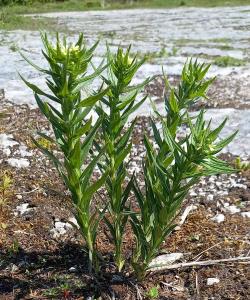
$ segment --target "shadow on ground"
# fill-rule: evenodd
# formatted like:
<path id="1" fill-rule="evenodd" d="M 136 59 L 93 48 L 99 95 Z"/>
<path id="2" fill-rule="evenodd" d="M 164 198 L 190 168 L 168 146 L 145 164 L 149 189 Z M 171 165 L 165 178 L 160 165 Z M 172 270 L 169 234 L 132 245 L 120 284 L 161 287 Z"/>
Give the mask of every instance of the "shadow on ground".
<path id="1" fill-rule="evenodd" d="M 31 299 L 37 295 L 31 294 L 35 291 L 42 294 L 45 298 L 37 298 L 40 299 L 54 298 L 59 299 L 72 299 L 70 295 L 87 297 L 92 296 L 98 297 L 104 294 L 112 294 L 110 287 L 114 280 L 114 272 L 110 272 L 107 267 L 103 266 L 99 275 L 98 280 L 92 276 L 89 276 L 87 255 L 84 251 L 82 246 L 70 243 L 60 245 L 58 250 L 52 251 L 33 251 L 31 252 L 25 251 L 21 248 L 17 249 L 14 254 L 13 251 L 2 251 L 0 248 L 0 298 L 5 295 L 13 294 L 13 299 Z"/>

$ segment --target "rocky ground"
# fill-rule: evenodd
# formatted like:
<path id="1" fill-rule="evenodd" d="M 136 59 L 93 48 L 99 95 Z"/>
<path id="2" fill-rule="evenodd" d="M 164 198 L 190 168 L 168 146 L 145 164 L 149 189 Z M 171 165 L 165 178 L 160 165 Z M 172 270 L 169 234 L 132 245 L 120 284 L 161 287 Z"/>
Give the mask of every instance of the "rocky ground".
<path id="1" fill-rule="evenodd" d="M 5 173 L 11 178 L 11 183 L 2 196 L 0 222 L 0 299 L 91 299 L 94 294 L 105 299 L 150 299 L 149 294 L 152 287 L 158 290 L 158 299 L 246 299 L 250 296 L 248 264 L 239 262 L 191 268 L 183 268 L 151 274 L 141 283 L 135 282 L 128 263 L 125 274 L 116 273 L 112 263 L 112 249 L 105 226 L 101 225 L 98 241 L 98 248 L 109 263 L 102 266 L 101 278 L 97 282 L 88 275 L 86 256 L 83 250 L 83 244 L 80 234 L 69 224 L 74 220 L 69 195 L 51 162 L 33 146 L 31 139 L 37 129 L 50 132 L 49 126 L 37 109 L 31 109 L 26 105 L 13 105 L 2 98 L 1 107 L 9 116 L 0 122 L 1 179 Z M 191 189 L 180 216 L 190 211 L 179 229 L 172 233 L 162 248 L 161 254 L 175 253 L 181 262 L 249 256 L 250 175 L 249 170 L 229 175 L 214 176 L 203 178 L 199 184 Z M 142 144 L 142 132 L 149 127 L 147 117 L 140 117 L 133 137 L 134 145 L 129 172 L 137 171 L 137 176 L 141 178 L 140 165 L 144 150 Z M 130 261 L 132 234 L 128 227 L 124 242 L 124 254 Z M 234 164 L 235 156 L 225 153 L 223 158 Z"/>

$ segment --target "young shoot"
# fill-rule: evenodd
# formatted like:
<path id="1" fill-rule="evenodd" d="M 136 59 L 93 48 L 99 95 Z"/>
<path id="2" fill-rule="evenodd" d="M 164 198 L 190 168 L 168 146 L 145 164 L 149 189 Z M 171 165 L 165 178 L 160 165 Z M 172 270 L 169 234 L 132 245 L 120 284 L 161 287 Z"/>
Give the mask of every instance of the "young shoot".
<path id="1" fill-rule="evenodd" d="M 4 206 L 7 202 L 11 194 L 12 180 L 11 176 L 6 172 L 3 172 L 0 179 L 0 210 L 2 210 Z"/>

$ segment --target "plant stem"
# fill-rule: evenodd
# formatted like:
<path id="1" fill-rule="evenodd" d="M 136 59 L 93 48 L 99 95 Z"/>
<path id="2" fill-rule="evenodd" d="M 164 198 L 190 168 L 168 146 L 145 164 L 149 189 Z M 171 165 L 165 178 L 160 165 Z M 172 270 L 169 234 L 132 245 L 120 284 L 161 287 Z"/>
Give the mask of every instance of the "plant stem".
<path id="1" fill-rule="evenodd" d="M 123 266 L 122 253 L 121 255 L 122 249 L 122 234 L 120 226 L 121 226 L 121 209 L 120 205 L 121 204 L 117 205 L 117 200 L 120 204 L 121 199 L 117 199 L 116 194 L 115 187 L 116 179 L 115 158 L 115 150 L 111 153 L 110 159 L 111 163 L 111 168 L 110 172 L 111 178 L 111 200 L 113 220 L 115 236 L 114 235 L 115 250 L 116 248 L 115 255 L 115 261 L 118 268 L 119 273 L 120 272 Z M 112 149 L 115 149 L 115 143 L 113 136 L 111 136 L 111 141 Z"/>

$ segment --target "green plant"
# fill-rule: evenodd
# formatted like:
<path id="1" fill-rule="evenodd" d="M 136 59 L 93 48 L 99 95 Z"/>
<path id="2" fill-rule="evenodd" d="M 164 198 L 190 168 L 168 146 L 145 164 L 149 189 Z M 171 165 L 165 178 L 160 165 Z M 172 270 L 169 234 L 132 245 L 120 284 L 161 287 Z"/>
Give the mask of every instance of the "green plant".
<path id="1" fill-rule="evenodd" d="M 11 47 L 9 47 L 12 52 L 14 52 L 18 51 L 18 46 L 17 45 L 13 43 L 13 44 L 9 46 Z"/>
<path id="2" fill-rule="evenodd" d="M 0 6 L 4 6 L 11 5 L 9 6 L 16 5 L 20 5 L 27 6 L 33 4 L 35 2 L 40 2 L 42 3 L 51 2 L 54 0 L 0 0 Z"/>
<path id="3" fill-rule="evenodd" d="M 12 180 L 10 176 L 7 172 L 4 172 L 1 177 L 0 182 L 0 210 L 2 210 L 4 205 L 5 205 L 8 200 L 8 199 L 11 194 L 11 192 Z"/>
<path id="4" fill-rule="evenodd" d="M 222 44 L 224 45 L 217 45 L 217 49 L 218 48 L 222 50 L 232 50 L 233 48 L 233 47 L 227 44 Z"/>
<path id="5" fill-rule="evenodd" d="M 57 287 L 53 287 L 48 289 L 43 292 L 43 296 L 50 297 L 50 298 L 54 298 L 58 297 L 58 296 L 60 292 L 60 291 Z"/>
<path id="6" fill-rule="evenodd" d="M 14 239 L 11 245 L 11 247 L 10 245 L 7 249 L 8 256 L 12 257 L 13 256 L 18 253 L 20 249 L 20 245 L 17 239 Z"/>
<path id="7" fill-rule="evenodd" d="M 0 228 L 4 230 L 9 226 L 5 223 L 1 222 L 0 222 Z"/>
<path id="8" fill-rule="evenodd" d="M 169 56 L 176 56 L 178 52 L 178 48 L 175 46 L 173 46 L 171 52 L 170 51 Z"/>
<path id="9" fill-rule="evenodd" d="M 158 287 L 153 287 L 146 293 L 148 294 L 146 294 L 148 298 L 153 299 L 157 299 L 159 296 Z"/>
<path id="10" fill-rule="evenodd" d="M 237 170 L 242 171 L 246 171 L 250 169 L 250 163 L 248 162 L 242 162 L 240 157 L 237 157 L 235 160 L 235 166 Z"/>
<path id="11" fill-rule="evenodd" d="M 214 64 L 220 67 L 239 66 L 241 66 L 245 65 L 245 61 L 240 59 L 235 58 L 228 56 L 221 56 L 223 57 L 218 57 L 214 60 Z"/>
<path id="12" fill-rule="evenodd" d="M 51 149 L 53 145 L 53 143 L 49 140 L 41 136 L 36 139 L 36 140 L 42 147 L 46 149 L 51 150 Z"/>
<path id="13" fill-rule="evenodd" d="M 52 94 L 48 93 L 21 77 L 28 87 L 34 91 L 36 101 L 40 109 L 52 126 L 55 138 L 52 138 L 40 132 L 38 134 L 49 143 L 58 146 L 63 155 L 63 162 L 42 144 L 34 140 L 34 142 L 54 163 L 59 173 L 62 177 L 72 196 L 73 204 L 75 209 L 74 213 L 82 235 L 84 237 L 89 254 L 89 267 L 91 271 L 93 265 L 97 268 L 97 261 L 95 243 L 98 225 L 101 218 L 101 214 L 98 208 L 91 210 L 91 206 L 93 195 L 102 185 L 106 178 L 106 172 L 93 183 L 92 178 L 93 170 L 103 152 L 102 148 L 99 154 L 88 161 L 90 150 L 97 131 L 102 121 L 102 115 L 92 126 L 92 117 L 88 117 L 89 112 L 95 103 L 106 94 L 109 88 L 91 94 L 82 99 L 81 90 L 89 86 L 92 81 L 106 68 L 101 65 L 95 69 L 91 75 L 87 75 L 88 67 L 90 65 L 97 43 L 89 49 L 86 48 L 82 34 L 79 35 L 79 39 L 75 44 L 67 43 L 66 38 L 61 42 L 58 35 L 55 46 L 49 41 L 46 34 L 41 35 L 45 50 L 42 52 L 49 65 L 49 69 L 43 69 L 37 66 L 25 58 L 31 65 L 41 72 L 47 75 L 46 84 Z"/>
<path id="14" fill-rule="evenodd" d="M 160 50 L 156 55 L 156 57 L 162 58 L 163 57 L 167 57 L 168 55 L 168 53 L 165 46 L 163 45 Z"/>
<path id="15" fill-rule="evenodd" d="M 124 264 L 122 253 L 122 240 L 129 214 L 127 211 L 127 201 L 132 184 L 132 177 L 126 184 L 127 166 L 126 159 L 130 154 L 132 145 L 130 139 L 136 120 L 134 120 L 128 129 L 125 129 L 126 124 L 129 116 L 145 101 L 146 97 L 136 103 L 135 102 L 138 94 L 149 80 L 149 79 L 136 86 L 131 86 L 131 82 L 137 71 L 143 63 L 144 59 L 138 61 L 136 57 L 130 58 L 130 47 L 124 52 L 120 47 L 116 54 L 112 54 L 107 47 L 108 77 L 103 77 L 104 81 L 110 88 L 106 96 L 103 97 L 100 105 L 95 108 L 99 116 L 104 116 L 102 123 L 100 140 L 104 142 L 106 148 L 105 159 L 99 166 L 102 173 L 107 172 L 106 186 L 108 194 L 108 216 L 103 217 L 110 230 L 115 246 L 115 260 L 119 270 L 121 270 Z M 99 151 L 98 143 L 95 143 Z"/>
<path id="16" fill-rule="evenodd" d="M 154 137 L 153 137 L 158 147 L 154 147 L 146 134 L 144 137 L 144 142 L 146 149 L 146 156 L 143 163 L 143 167 L 145 180 L 145 193 L 144 195 L 136 181 L 133 188 L 141 212 L 131 214 L 131 223 L 136 239 L 136 244 L 132 261 L 133 266 L 138 278 L 142 279 L 145 275 L 148 269 L 149 265 L 158 253 L 161 245 L 165 239 L 175 227 L 174 221 L 181 205 L 191 186 L 198 182 L 200 177 L 215 174 L 233 172 L 232 168 L 228 166 L 226 162 L 220 160 L 215 155 L 223 149 L 234 137 L 236 133 L 223 140 L 216 142 L 218 135 L 226 123 L 226 119 L 214 130 L 210 129 L 211 120 L 207 125 L 204 119 L 204 110 L 195 116 L 190 116 L 188 109 L 192 103 L 206 97 L 207 90 L 214 79 L 204 80 L 210 66 L 191 61 L 184 66 L 182 73 L 181 81 L 177 89 L 171 88 L 170 95 L 165 101 L 166 112 L 166 116 L 162 116 L 155 110 L 156 115 L 159 119 L 161 123 L 161 132 L 157 127 L 153 119 L 151 121 Z M 189 131 L 183 138 L 178 137 L 178 130 L 182 126 L 186 126 Z M 166 79 L 166 86 L 169 86 Z"/>
<path id="17" fill-rule="evenodd" d="M 99 260 L 95 243 L 100 219 L 104 220 L 110 231 L 115 247 L 115 261 L 119 271 L 124 267 L 124 259 L 122 254 L 123 238 L 128 220 L 130 220 L 136 241 L 132 259 L 132 265 L 138 279 L 142 279 L 146 274 L 152 261 L 158 253 L 162 243 L 175 226 L 174 222 L 181 205 L 191 186 L 198 182 L 201 176 L 223 173 L 229 173 L 234 170 L 215 156 L 234 138 L 236 132 L 224 140 L 216 141 L 226 122 L 226 118 L 214 131 L 210 127 L 211 121 L 207 124 L 204 119 L 204 110 L 194 116 L 189 114 L 189 107 L 195 102 L 207 97 L 207 91 L 214 79 L 205 79 L 209 66 L 190 61 L 186 63 L 183 69 L 180 83 L 177 89 L 171 88 L 165 76 L 166 87 L 171 89 L 169 95 L 165 100 L 166 115 L 162 116 L 154 107 L 155 114 L 161 125 L 161 129 L 157 128 L 155 120 L 151 119 L 154 144 L 145 133 L 144 138 L 146 154 L 143 163 L 145 189 L 141 189 L 134 176 L 129 177 L 127 171 L 129 157 L 132 145 L 131 136 L 137 119 L 134 119 L 128 128 L 128 118 L 146 101 L 146 96 L 137 102 L 137 97 L 150 78 L 135 86 L 131 83 L 136 73 L 146 59 L 138 60 L 136 56 L 130 58 L 130 47 L 124 51 L 120 47 L 114 55 L 107 49 L 107 64 L 94 67 L 92 59 L 97 43 L 88 50 L 81 34 L 76 44 L 68 43 L 66 39 L 60 40 L 57 34 L 56 45 L 52 44 L 45 33 L 42 37 L 45 50 L 42 52 L 49 65 L 49 69 L 43 69 L 37 66 L 24 57 L 37 70 L 47 75 L 46 82 L 49 93 L 43 90 L 21 77 L 28 87 L 33 90 L 38 106 L 53 128 L 54 138 L 39 132 L 40 139 L 33 141 L 54 163 L 65 184 L 71 192 L 75 216 L 88 250 L 90 272 L 93 266 L 97 271 Z M 93 197 L 104 183 L 106 185 L 107 199 L 100 209 L 98 205 L 93 206 Z M 89 93 L 90 83 L 98 77 L 102 77 L 103 83 L 97 91 Z M 140 211 L 133 211 L 128 199 L 133 189 Z M 97 120 L 93 125 L 88 113 L 95 108 Z M 97 165 L 102 174 L 94 181 L 93 170 Z M 187 134 L 179 137 L 179 130 L 183 125 L 188 129 Z M 53 150 L 59 148 L 63 156 L 55 156 Z M 90 64 L 93 68 L 92 74 L 88 75 Z M 108 75 L 100 76 L 106 68 Z"/>

